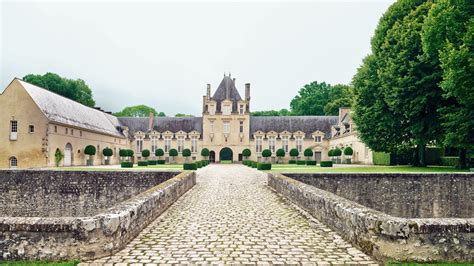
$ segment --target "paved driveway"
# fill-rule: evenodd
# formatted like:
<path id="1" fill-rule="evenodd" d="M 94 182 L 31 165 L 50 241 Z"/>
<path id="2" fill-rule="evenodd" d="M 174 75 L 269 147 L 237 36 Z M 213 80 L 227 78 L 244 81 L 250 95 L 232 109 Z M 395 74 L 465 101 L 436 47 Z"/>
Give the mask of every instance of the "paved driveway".
<path id="1" fill-rule="evenodd" d="M 371 258 L 350 245 L 337 234 L 321 223 L 309 217 L 271 190 L 266 184 L 266 177 L 263 173 L 241 165 L 211 165 L 198 171 L 197 185 L 182 197 L 163 214 L 143 231 L 123 250 L 112 256 L 97 260 L 99 264 L 110 263 L 207 263 L 272 263 L 345 264 L 343 263 L 370 264 L 376 263 Z"/>

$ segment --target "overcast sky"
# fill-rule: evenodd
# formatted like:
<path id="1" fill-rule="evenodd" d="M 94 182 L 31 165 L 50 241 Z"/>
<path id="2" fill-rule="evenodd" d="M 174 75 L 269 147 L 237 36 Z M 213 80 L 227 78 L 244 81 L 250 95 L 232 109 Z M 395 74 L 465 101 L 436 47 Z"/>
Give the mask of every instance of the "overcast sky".
<path id="1" fill-rule="evenodd" d="M 393 1 L 327 1 L 315 2 L 262 2 L 258 3 L 242 2 L 174 2 L 78 2 L 74 3 L 46 2 L 10 2 L 0 1 L 1 17 L 1 85 L 3 90 L 14 77 L 22 77 L 28 73 L 42 74 L 53 71 L 64 77 L 84 79 L 91 88 L 98 106 L 110 111 L 117 111 L 128 105 L 146 104 L 169 115 L 177 113 L 201 114 L 202 98 L 209 82 L 214 92 L 225 73 L 231 72 L 243 97 L 244 83 L 251 82 L 252 110 L 263 110 L 289 108 L 289 102 L 303 85 L 313 81 L 323 81 L 333 84 L 350 82 L 363 57 L 370 52 L 370 40 L 379 19 Z"/>

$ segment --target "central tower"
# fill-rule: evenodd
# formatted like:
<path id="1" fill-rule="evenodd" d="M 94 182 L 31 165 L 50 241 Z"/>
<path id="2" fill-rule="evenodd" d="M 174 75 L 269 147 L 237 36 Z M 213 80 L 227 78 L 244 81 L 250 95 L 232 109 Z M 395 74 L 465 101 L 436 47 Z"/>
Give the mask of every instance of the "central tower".
<path id="1" fill-rule="evenodd" d="M 214 152 L 216 161 L 220 160 L 220 155 L 221 150 L 225 149 L 225 151 L 232 150 L 232 160 L 235 161 L 241 160 L 242 149 L 249 148 L 250 138 L 249 134 L 250 130 L 250 83 L 245 83 L 245 98 L 241 97 L 236 87 L 235 78 L 232 79 L 230 73 L 227 77 L 224 73 L 225 75 L 211 98 L 211 84 L 207 84 L 207 89 L 206 94 L 203 98 L 203 146 Z"/>

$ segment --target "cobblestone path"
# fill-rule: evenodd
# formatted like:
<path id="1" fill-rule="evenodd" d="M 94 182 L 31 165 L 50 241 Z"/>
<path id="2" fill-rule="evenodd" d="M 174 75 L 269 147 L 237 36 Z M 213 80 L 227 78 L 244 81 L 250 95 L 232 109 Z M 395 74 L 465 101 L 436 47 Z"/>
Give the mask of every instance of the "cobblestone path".
<path id="1" fill-rule="evenodd" d="M 279 264 L 289 263 L 320 264 L 374 264 L 370 257 L 353 247 L 324 225 L 306 215 L 266 186 L 266 178 L 263 173 L 241 165 L 211 165 L 198 171 L 197 185 L 180 199 L 145 229 L 124 249 L 113 256 L 100 259 L 94 262 L 99 264 L 118 263 L 142 265 L 185 263 L 223 264 L 228 263 L 246 264 L 250 263 Z"/>

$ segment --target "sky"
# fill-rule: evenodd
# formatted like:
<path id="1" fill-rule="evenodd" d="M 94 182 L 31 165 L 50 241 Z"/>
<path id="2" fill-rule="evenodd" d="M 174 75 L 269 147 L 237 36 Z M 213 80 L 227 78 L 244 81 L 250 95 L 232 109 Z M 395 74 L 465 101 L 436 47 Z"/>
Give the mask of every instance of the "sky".
<path id="1" fill-rule="evenodd" d="M 10 1 L 0 0 L 0 87 L 5 88 L 14 77 L 21 78 L 28 74 L 41 74 L 52 72 L 68 78 L 85 80 L 92 90 L 97 105 L 108 111 L 118 111 L 127 106 L 145 104 L 169 115 L 184 113 L 199 116 L 202 111 L 202 97 L 206 92 L 206 84 L 210 83 L 213 94 L 226 72 L 236 79 L 236 85 L 243 97 L 245 83 L 251 83 L 251 111 L 289 108 L 290 101 L 304 85 L 314 81 L 320 82 L 349 84 L 365 56 L 370 53 L 370 40 L 380 17 L 394 1 L 369 1 L 261 2 L 197 2 L 110 1 L 96 2 L 88 1 L 76 2 Z"/>

